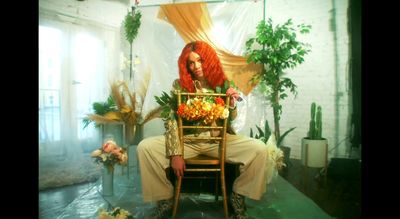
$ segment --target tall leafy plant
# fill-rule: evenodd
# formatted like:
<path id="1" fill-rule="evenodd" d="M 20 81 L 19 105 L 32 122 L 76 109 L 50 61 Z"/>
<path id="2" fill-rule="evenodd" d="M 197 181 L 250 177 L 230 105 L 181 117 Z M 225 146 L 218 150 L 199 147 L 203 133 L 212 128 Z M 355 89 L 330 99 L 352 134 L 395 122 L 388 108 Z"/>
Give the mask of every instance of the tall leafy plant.
<path id="1" fill-rule="evenodd" d="M 272 20 L 268 19 L 267 21 L 263 20 L 257 25 L 255 37 L 249 38 L 246 42 L 246 47 L 247 63 L 263 64 L 262 72 L 254 76 L 251 81 L 260 85 L 264 91 L 269 90 L 269 92 L 263 92 L 264 96 L 270 101 L 273 111 L 275 134 L 276 138 L 280 140 L 280 117 L 282 113 L 282 106 L 279 102 L 288 96 L 287 90 L 297 96 L 296 86 L 291 79 L 285 76 L 285 70 L 289 68 L 292 69 L 304 61 L 304 57 L 309 51 L 309 45 L 301 42 L 297 40 L 297 33 L 301 34 L 308 33 L 311 28 L 310 25 L 301 24 L 294 26 L 291 19 L 287 20 L 283 25 L 279 25 L 273 26 Z"/>

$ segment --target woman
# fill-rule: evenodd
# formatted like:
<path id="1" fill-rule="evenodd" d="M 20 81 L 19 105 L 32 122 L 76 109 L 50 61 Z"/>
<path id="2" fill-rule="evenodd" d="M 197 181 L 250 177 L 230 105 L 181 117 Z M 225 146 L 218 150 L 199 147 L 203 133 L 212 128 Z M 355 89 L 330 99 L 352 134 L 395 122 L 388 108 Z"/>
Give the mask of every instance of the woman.
<path id="1" fill-rule="evenodd" d="M 153 213 L 152 218 L 160 218 L 170 212 L 173 202 L 173 186 L 166 176 L 165 169 L 171 166 L 176 176 L 183 176 L 185 168 L 185 163 L 183 159 L 193 157 L 201 153 L 198 148 L 210 147 L 209 150 L 205 150 L 209 156 L 218 156 L 216 144 L 197 142 L 186 143 L 180 145 L 177 132 L 177 124 L 175 120 L 170 119 L 165 122 L 166 130 L 165 135 L 150 137 L 140 142 L 137 149 L 142 183 L 143 198 L 145 202 L 150 201 L 157 201 L 157 207 Z M 260 168 L 265 167 L 267 158 L 266 145 L 260 140 L 241 135 L 235 135 L 231 130 L 227 136 L 226 163 L 240 163 L 240 174 L 234 182 L 230 200 L 235 213 L 236 218 L 246 218 L 244 200 L 245 196 L 252 199 L 259 200 L 265 191 L 265 180 L 266 176 L 265 171 L 260 171 Z M 196 41 L 187 44 L 183 49 L 178 61 L 179 73 L 179 79 L 174 82 L 173 89 L 180 89 L 187 92 L 204 92 L 208 90 L 215 90 L 217 86 L 222 86 L 227 79 L 225 75 L 220 61 L 214 49 L 206 43 L 201 41 Z M 236 101 L 241 99 L 234 88 L 229 88 L 225 93 L 231 97 L 230 106 L 230 120 L 236 118 Z M 183 149 L 184 151 L 184 158 L 182 156 Z"/>

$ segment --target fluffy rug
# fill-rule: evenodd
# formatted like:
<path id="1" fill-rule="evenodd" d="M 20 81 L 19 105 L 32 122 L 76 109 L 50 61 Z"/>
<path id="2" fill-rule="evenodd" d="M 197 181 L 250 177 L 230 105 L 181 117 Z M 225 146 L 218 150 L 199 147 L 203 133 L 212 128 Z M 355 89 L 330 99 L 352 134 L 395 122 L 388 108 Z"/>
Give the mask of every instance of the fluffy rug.
<path id="1" fill-rule="evenodd" d="M 58 160 L 54 159 L 40 159 L 39 164 L 39 190 L 41 190 L 75 184 L 85 182 L 91 182 L 95 181 L 100 177 L 101 173 L 100 166 L 93 162 L 93 159 L 72 160 Z"/>

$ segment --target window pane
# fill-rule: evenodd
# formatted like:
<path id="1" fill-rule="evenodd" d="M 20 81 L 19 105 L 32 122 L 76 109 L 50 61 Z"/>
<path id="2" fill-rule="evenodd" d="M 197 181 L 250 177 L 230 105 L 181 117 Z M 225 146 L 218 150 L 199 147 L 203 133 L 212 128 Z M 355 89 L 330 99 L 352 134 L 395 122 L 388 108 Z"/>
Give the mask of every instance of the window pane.
<path id="1" fill-rule="evenodd" d="M 60 140 L 60 86 L 61 64 L 61 31 L 57 29 L 49 27 L 39 26 L 39 142 L 43 143 L 51 141 L 56 141 Z"/>

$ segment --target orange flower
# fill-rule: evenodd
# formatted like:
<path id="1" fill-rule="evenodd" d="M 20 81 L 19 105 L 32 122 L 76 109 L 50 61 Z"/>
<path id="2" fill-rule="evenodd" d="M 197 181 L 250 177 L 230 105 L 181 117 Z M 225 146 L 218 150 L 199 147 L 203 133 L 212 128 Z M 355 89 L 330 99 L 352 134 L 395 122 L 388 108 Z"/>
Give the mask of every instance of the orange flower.
<path id="1" fill-rule="evenodd" d="M 223 106 L 225 104 L 223 99 L 219 97 L 216 97 L 215 99 L 215 103 Z"/>
<path id="2" fill-rule="evenodd" d="M 183 118 L 189 121 L 199 121 L 205 124 L 210 124 L 219 118 L 226 118 L 229 116 L 229 112 L 227 108 L 225 108 L 225 104 L 223 99 L 219 97 L 196 97 L 190 99 L 185 103 L 180 104 L 178 107 L 177 114 Z"/>

